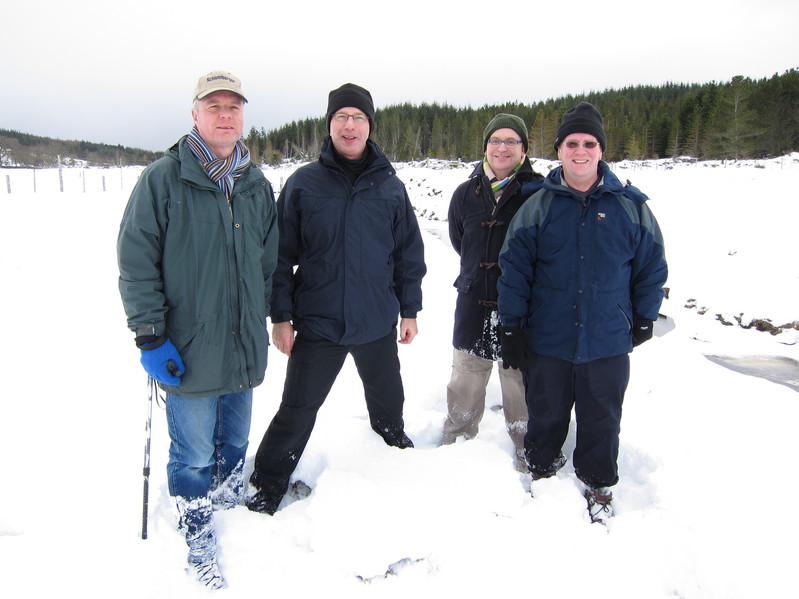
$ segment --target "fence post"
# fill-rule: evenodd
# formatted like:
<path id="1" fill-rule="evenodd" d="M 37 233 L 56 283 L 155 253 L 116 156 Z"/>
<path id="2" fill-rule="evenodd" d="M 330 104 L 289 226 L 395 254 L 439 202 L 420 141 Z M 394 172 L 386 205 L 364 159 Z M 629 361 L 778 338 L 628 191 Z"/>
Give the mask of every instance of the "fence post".
<path id="1" fill-rule="evenodd" d="M 11 190 L 10 175 L 7 174 L 6 177 L 7 189 L 9 194 L 11 194 Z"/>

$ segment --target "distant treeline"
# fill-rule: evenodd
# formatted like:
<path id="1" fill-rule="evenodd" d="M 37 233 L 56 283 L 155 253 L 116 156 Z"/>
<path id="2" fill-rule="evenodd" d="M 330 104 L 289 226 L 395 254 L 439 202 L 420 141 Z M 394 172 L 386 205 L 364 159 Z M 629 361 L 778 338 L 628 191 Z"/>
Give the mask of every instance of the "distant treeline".
<path id="1" fill-rule="evenodd" d="M 12 130 L 0 129 L 0 166 L 51 167 L 59 166 L 59 156 L 63 166 L 73 166 L 79 160 L 89 166 L 113 166 L 146 165 L 163 155 L 163 152 L 153 152 L 135 148 L 82 141 L 62 140 L 28 134 Z"/>
<path id="2" fill-rule="evenodd" d="M 757 81 L 739 76 L 726 83 L 688 84 L 667 84 L 660 86 L 640 86 L 551 99 L 534 104 L 512 103 L 474 108 L 459 108 L 445 104 L 395 105 L 377 110 L 373 138 L 393 161 L 407 161 L 429 157 L 445 159 L 477 160 L 482 154 L 483 128 L 497 112 L 506 112 L 522 116 L 530 129 L 529 156 L 555 159 L 553 140 L 563 111 L 583 100 L 593 103 L 603 114 L 608 141 L 604 156 L 608 160 L 659 158 L 685 155 L 700 159 L 736 159 L 773 157 L 799 150 L 799 71 L 792 69 Z M 245 139 L 255 159 L 264 163 L 275 164 L 286 158 L 309 159 L 316 157 L 327 134 L 325 117 L 321 116 L 291 123 L 270 131 L 251 129 Z"/>
<path id="3" fill-rule="evenodd" d="M 686 156 L 702 159 L 747 159 L 779 156 L 799 150 L 799 71 L 795 68 L 768 78 L 754 80 L 739 76 L 726 83 L 686 84 L 667 84 L 659 86 L 640 86 L 551 99 L 533 104 L 515 102 L 478 108 L 451 106 L 447 104 L 398 104 L 377 110 L 373 137 L 392 161 L 404 161 L 431 158 L 471 161 L 481 157 L 484 126 L 500 111 L 522 116 L 530 129 L 528 154 L 534 157 L 556 159 L 553 142 L 563 112 L 583 100 L 593 103 L 603 114 L 609 144 L 603 156 L 609 161 Z M 80 160 L 92 166 L 147 165 L 164 153 L 82 141 L 65 141 L 0 129 L 0 165 L 56 166 L 59 156 L 68 163 Z M 256 163 L 277 164 L 284 159 L 315 159 L 328 132 L 324 116 L 294 122 L 272 130 L 251 128 L 245 139 Z"/>

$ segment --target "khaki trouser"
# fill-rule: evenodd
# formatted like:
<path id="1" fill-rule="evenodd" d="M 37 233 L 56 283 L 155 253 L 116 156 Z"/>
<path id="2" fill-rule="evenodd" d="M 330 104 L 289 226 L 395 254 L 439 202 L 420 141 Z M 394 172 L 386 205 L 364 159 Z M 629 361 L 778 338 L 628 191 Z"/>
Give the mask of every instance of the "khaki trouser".
<path id="1" fill-rule="evenodd" d="M 486 389 L 495 362 L 455 349 L 453 353 L 453 366 L 451 379 L 447 387 L 447 397 L 448 413 L 443 429 L 442 444 L 453 444 L 458 436 L 470 439 L 476 436 L 485 409 Z M 524 468 L 524 436 L 527 430 L 528 414 L 525 398 L 525 390 L 520 370 L 502 368 L 501 362 L 497 362 L 501 389 L 503 409 L 508 433 L 514 444 L 517 456 L 517 467 Z"/>

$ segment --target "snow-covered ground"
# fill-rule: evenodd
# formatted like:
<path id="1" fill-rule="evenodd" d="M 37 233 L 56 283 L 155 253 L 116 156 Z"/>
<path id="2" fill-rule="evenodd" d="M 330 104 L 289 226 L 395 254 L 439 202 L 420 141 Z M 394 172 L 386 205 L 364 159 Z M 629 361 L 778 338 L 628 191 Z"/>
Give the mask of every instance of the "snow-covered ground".
<path id="1" fill-rule="evenodd" d="M 799 320 L 799 256 L 797 250 L 799 154 L 770 162 L 680 164 L 666 161 L 613 164 L 615 172 L 647 193 L 664 232 L 671 277 L 657 337 L 632 353 L 632 377 L 625 403 L 615 517 L 606 528 L 586 522 L 584 501 L 570 463 L 554 478 L 538 483 L 532 499 L 529 478 L 514 471 L 511 442 L 505 434 L 496 375 L 490 383 L 488 408 L 477 439 L 439 448 L 451 362 L 451 331 L 458 260 L 448 241 L 445 219 L 450 194 L 473 167 L 435 162 L 396 165 L 421 218 L 429 273 L 424 282 L 425 304 L 415 342 L 399 348 L 406 391 L 405 421 L 416 450 L 388 448 L 369 428 L 360 382 L 350 360 L 334 386 L 295 474 L 313 488 L 311 496 L 267 517 L 240 507 L 218 515 L 220 565 L 228 581 L 227 597 L 471 597 L 498 596 L 726 599 L 796 596 L 794 543 L 798 535 L 795 427 L 799 417 L 799 333 L 793 329 L 776 336 L 739 326 L 761 318 L 778 325 Z M 140 169 L 64 169 L 61 192 L 56 170 L 35 172 L 29 171 L 0 168 L 0 268 L 4 390 L 0 423 L 0 567 L 3 597 L 193 597 L 205 595 L 183 572 L 185 550 L 166 489 L 167 434 L 163 409 L 154 409 L 148 540 L 141 540 L 142 474 L 147 386 L 118 297 L 115 243 L 120 216 Z M 250 452 L 252 456 L 280 400 L 286 358 L 273 349 L 265 383 L 256 390 Z M 707 356 L 734 358 L 742 365 L 778 365 L 780 384 L 723 367 Z M 264 170 L 277 190 L 295 167 Z"/>

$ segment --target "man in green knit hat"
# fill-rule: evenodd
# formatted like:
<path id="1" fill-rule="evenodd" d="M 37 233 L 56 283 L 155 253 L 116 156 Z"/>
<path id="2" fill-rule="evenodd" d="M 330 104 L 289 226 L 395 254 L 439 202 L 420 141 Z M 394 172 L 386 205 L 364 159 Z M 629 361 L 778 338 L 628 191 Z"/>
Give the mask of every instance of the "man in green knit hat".
<path id="1" fill-rule="evenodd" d="M 528 146 L 528 130 L 524 120 L 515 115 L 499 113 L 490 121 L 484 131 L 483 140 L 484 157 L 467 180 L 455 190 L 450 204 L 448 217 L 450 237 L 453 247 L 460 256 L 460 273 L 454 284 L 458 291 L 454 323 L 452 376 L 447 388 L 448 413 L 443 427 L 442 444 L 452 444 L 459 437 L 470 439 L 476 436 L 485 409 L 486 389 L 494 364 L 500 357 L 497 308 L 498 295 L 496 283 L 499 276 L 498 257 L 509 223 L 530 192 L 522 192 L 522 184 L 543 179 L 542 175 L 534 171 L 526 154 Z M 515 447 L 516 468 L 526 472 L 523 443 L 528 417 L 521 371 L 505 367 L 498 369 L 506 427 Z"/>

